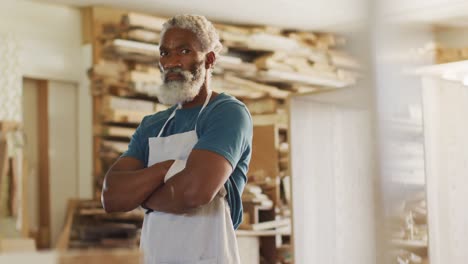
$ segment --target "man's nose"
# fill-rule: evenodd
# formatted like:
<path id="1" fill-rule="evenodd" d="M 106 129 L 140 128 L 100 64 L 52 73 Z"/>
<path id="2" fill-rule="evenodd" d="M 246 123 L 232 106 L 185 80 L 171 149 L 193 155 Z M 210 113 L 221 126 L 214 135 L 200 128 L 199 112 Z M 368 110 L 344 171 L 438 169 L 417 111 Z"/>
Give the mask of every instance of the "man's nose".
<path id="1" fill-rule="evenodd" d="M 162 66 L 164 70 L 167 70 L 175 68 L 180 68 L 182 65 L 179 56 L 175 55 L 167 55 L 160 61 Z"/>

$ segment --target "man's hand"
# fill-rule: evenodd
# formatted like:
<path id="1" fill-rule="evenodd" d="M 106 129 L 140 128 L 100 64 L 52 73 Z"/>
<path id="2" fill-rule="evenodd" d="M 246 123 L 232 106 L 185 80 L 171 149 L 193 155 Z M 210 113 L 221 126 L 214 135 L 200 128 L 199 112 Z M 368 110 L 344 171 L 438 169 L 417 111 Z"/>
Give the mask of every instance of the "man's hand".
<path id="1" fill-rule="evenodd" d="M 178 214 L 183 214 L 211 202 L 231 174 L 233 169 L 229 162 L 222 156 L 213 152 L 205 150 L 192 150 L 187 161 L 186 167 L 180 172 L 176 174 L 169 180 L 154 191 L 143 204 L 143 207 L 162 212 Z"/>
<path id="2" fill-rule="evenodd" d="M 157 163 L 145 169 L 142 162 L 136 159 L 129 157 L 123 157 L 116 161 L 106 174 L 101 197 L 104 209 L 108 212 L 123 212 L 133 210 L 141 204 L 160 186 L 164 183 L 164 178 L 167 172 L 174 162 L 174 160 L 169 160 Z"/>
<path id="3" fill-rule="evenodd" d="M 167 160 L 159 163 L 157 163 L 151 166 L 161 166 L 162 170 L 164 170 L 166 173 L 165 172 L 164 176 L 167 172 L 173 164 L 176 161 L 174 160 Z"/>

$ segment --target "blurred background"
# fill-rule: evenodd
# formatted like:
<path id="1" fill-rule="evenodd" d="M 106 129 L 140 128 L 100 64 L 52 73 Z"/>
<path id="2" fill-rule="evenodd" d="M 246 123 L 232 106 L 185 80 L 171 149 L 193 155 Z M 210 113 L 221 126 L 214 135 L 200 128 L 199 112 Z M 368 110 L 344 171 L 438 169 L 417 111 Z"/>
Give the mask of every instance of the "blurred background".
<path id="1" fill-rule="evenodd" d="M 127 147 L 129 139 L 144 116 L 168 108 L 157 101 L 154 89 L 162 83 L 158 67 L 160 33 L 163 22 L 173 15 L 184 13 L 204 15 L 215 24 L 224 47 L 213 74 L 212 89 L 235 96 L 246 104 L 252 114 L 254 125 L 253 153 L 243 198 L 244 219 L 236 232 L 242 263 L 307 263 L 344 264 L 399 263 L 463 264 L 468 262 L 468 214 L 464 208 L 468 195 L 468 127 L 465 123 L 468 109 L 468 2 L 453 0 L 353 0 L 189 1 L 31 0 L 0 0 L 0 263 L 140 263 L 139 240 L 144 213 L 139 209 L 126 213 L 105 214 L 100 201 L 104 173 Z"/>

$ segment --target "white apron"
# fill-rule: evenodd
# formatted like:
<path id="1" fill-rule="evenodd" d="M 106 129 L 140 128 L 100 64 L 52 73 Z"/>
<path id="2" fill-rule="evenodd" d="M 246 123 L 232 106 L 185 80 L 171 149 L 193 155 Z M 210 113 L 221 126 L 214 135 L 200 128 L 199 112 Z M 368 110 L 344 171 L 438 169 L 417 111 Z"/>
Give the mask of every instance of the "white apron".
<path id="1" fill-rule="evenodd" d="M 154 211 L 145 215 L 142 230 L 140 247 L 144 254 L 145 264 L 236 264 L 240 263 L 236 238 L 230 214 L 230 209 L 225 197 L 226 191 L 224 185 L 212 202 L 188 214 L 179 215 Z M 165 137 L 161 137 L 163 130 L 171 119 L 175 116 L 177 107 L 162 127 L 157 137 L 149 137 L 149 152 L 148 167 L 156 163 L 168 160 L 175 160 L 165 177 L 164 182 L 184 168 L 188 157 L 198 139 L 196 132 L 196 125 L 194 130 Z M 200 115 L 210 100 L 211 95 L 210 91 L 197 117 L 196 124 Z"/>

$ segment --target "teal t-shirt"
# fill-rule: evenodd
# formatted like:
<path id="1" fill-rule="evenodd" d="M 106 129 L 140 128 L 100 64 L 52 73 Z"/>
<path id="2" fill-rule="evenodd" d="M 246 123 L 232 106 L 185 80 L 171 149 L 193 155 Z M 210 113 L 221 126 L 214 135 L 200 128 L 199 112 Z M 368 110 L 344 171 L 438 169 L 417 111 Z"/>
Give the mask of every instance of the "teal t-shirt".
<path id="1" fill-rule="evenodd" d="M 249 111 L 243 103 L 231 96 L 222 93 L 212 99 L 200 115 L 196 130 L 198 141 L 194 147 L 194 149 L 206 150 L 214 152 L 222 156 L 229 161 L 234 170 L 224 185 L 227 191 L 227 200 L 230 207 L 233 225 L 236 230 L 242 220 L 242 203 L 241 196 L 247 180 L 247 173 L 251 156 L 252 148 L 253 124 Z M 127 156 L 135 158 L 141 161 L 147 166 L 148 162 L 149 150 L 148 139 L 151 137 L 156 137 L 164 124 L 176 107 L 174 106 L 166 110 L 145 117 L 142 121 L 132 137 L 127 150 L 122 156 Z M 202 106 L 176 110 L 176 114 L 168 123 L 162 134 L 163 137 L 175 134 L 186 132 L 194 129 L 197 116 Z"/>

